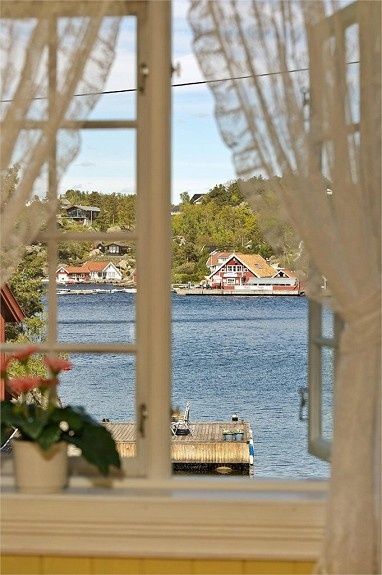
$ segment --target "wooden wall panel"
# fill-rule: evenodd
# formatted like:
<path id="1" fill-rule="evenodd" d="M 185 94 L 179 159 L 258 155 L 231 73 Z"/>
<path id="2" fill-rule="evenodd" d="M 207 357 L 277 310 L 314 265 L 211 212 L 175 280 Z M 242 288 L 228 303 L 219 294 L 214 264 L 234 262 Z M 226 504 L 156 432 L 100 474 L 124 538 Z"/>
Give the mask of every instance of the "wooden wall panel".
<path id="1" fill-rule="evenodd" d="M 148 559 L 107 557 L 103 558 L 69 557 L 10 556 L 6 555 L 1 558 L 1 575 L 8 575 L 160 575 L 278 575 L 309 575 L 313 572 L 314 562 L 279 561 L 218 560 L 172 559 Z"/>

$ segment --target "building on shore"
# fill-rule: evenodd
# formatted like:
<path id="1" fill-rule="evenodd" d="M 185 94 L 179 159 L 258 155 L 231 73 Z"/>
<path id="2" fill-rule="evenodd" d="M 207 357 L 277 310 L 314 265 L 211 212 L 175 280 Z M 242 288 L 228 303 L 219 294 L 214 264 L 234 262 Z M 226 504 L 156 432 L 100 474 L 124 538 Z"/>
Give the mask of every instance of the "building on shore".
<path id="1" fill-rule="evenodd" d="M 103 281 L 118 282 L 122 280 L 122 274 L 118 268 L 112 262 L 104 261 L 88 261 L 80 266 L 71 266 L 63 265 L 59 266 L 56 272 L 56 281 L 59 283 L 83 283 Z"/>
<path id="2" fill-rule="evenodd" d="M 20 323 L 25 319 L 25 315 L 18 302 L 8 285 L 4 284 L 0 290 L 0 342 L 1 344 L 5 343 L 6 335 L 6 323 Z M 0 400 L 5 399 L 5 393 L 4 382 L 0 378 Z"/>
<path id="3" fill-rule="evenodd" d="M 72 220 L 77 223 L 85 225 L 91 225 L 95 219 L 99 216 L 100 208 L 93 206 L 71 205 L 67 206 L 64 206 L 63 210 L 66 218 Z"/>

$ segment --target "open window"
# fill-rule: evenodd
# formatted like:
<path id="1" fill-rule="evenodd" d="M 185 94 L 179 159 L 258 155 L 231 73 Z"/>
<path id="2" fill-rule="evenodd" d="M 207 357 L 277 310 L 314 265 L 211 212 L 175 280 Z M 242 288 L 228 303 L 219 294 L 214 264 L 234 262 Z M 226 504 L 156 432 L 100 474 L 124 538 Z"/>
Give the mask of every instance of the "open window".
<path id="1" fill-rule="evenodd" d="M 124 469 L 127 476 L 169 475 L 169 430 L 170 351 L 170 255 L 170 111 L 171 49 L 170 3 L 140 2 L 96 2 L 46 2 L 39 5 L 47 24 L 46 61 L 48 68 L 44 119 L 23 118 L 24 129 L 33 133 L 37 130 L 45 131 L 49 140 L 49 151 L 46 158 L 47 192 L 46 200 L 50 204 L 52 214 L 44 230 L 37 235 L 36 241 L 44 245 L 47 253 L 48 282 L 47 295 L 47 338 L 36 346 L 43 351 L 73 354 L 74 367 L 80 354 L 90 362 L 92 356 L 103 354 L 106 364 L 110 365 L 106 358 L 113 358 L 121 367 L 121 387 L 127 384 L 122 371 L 130 377 L 129 390 L 134 405 L 133 416 L 137 429 L 135 455 L 124 459 Z M 80 130 L 84 136 L 112 130 L 123 135 L 131 143 L 131 155 L 136 158 L 136 224 L 133 230 L 123 229 L 112 231 L 88 230 L 86 226 L 94 214 L 76 205 L 73 213 L 67 210 L 67 218 L 80 218 L 83 229 L 74 231 L 63 228 L 59 222 L 58 174 L 60 168 L 58 151 L 62 136 L 70 137 Z M 116 242 L 131 245 L 136 252 L 136 274 L 138 286 L 135 309 L 131 315 L 135 324 L 133 338 L 97 339 L 95 320 L 89 316 L 83 319 L 89 328 L 82 339 L 71 340 L 67 333 L 63 338 L 63 324 L 69 325 L 72 318 L 61 318 L 57 291 L 58 253 L 63 243 L 69 245 L 74 242 L 87 242 L 101 245 Z M 117 113 L 115 118 L 103 113 L 101 104 L 90 118 L 71 118 L 70 110 L 58 126 L 54 126 L 55 111 L 60 102 L 60 70 L 66 54 L 61 32 L 66 27 L 76 27 L 76 20 L 89 18 L 89 34 L 94 15 L 102 14 L 103 21 L 118 18 L 122 23 L 127 17 L 135 23 L 128 30 L 136 30 L 135 59 L 130 68 L 135 75 L 136 106 L 126 106 L 124 113 Z M 34 3 L 12 2 L 2 4 L 2 18 L 25 22 L 33 27 L 35 16 Z M 85 276 L 96 280 L 105 279 L 108 272 L 113 279 L 118 270 L 111 266 L 108 271 L 90 264 L 83 274 L 76 272 L 76 280 L 85 281 Z M 4 344 L 1 350 L 10 351 L 17 348 L 18 344 Z M 79 369 L 78 378 L 86 377 L 86 371 Z M 130 73 L 129 62 L 125 62 L 126 73 Z M 59 268 L 64 275 L 71 271 Z M 79 94 L 73 96 L 73 107 L 77 98 Z M 107 368 L 103 373 L 100 377 L 107 377 Z M 125 316 L 126 321 L 130 312 L 126 309 Z"/>

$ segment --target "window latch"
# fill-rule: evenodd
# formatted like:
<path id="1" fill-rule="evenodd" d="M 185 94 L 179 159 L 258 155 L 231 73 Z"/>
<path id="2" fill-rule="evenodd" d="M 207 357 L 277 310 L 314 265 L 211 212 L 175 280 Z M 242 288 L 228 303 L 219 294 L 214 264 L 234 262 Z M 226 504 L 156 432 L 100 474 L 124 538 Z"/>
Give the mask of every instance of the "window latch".
<path id="1" fill-rule="evenodd" d="M 144 93 L 145 88 L 146 80 L 149 74 L 149 70 L 148 66 L 144 63 L 141 63 L 139 67 L 139 72 L 138 89 L 140 93 Z"/>
<path id="2" fill-rule="evenodd" d="M 299 420 L 302 421 L 307 420 L 307 412 L 306 410 L 308 398 L 308 387 L 299 387 L 298 391 L 300 400 L 299 403 Z"/>
<path id="3" fill-rule="evenodd" d="M 145 405 L 144 403 L 139 405 L 138 416 L 138 430 L 141 437 L 144 438 L 145 436 L 145 428 L 146 420 L 148 416 L 148 412 L 146 404 Z"/>

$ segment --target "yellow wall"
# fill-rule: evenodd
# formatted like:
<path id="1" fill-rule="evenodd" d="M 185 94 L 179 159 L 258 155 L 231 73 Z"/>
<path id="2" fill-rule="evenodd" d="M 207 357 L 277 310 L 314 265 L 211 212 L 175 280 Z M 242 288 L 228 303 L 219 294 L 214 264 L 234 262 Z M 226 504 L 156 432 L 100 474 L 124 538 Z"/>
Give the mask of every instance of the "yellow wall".
<path id="1" fill-rule="evenodd" d="M 265 561 L 227 560 L 223 561 L 213 560 L 140 559 L 120 558 L 99 558 L 40 556 L 3 556 L 1 560 L 1 575 L 97 575 L 126 575 L 130 574 L 141 575 L 206 575 L 210 574 L 221 575 L 285 575 L 310 575 L 313 570 L 313 562 L 280 561 L 282 562 Z"/>

